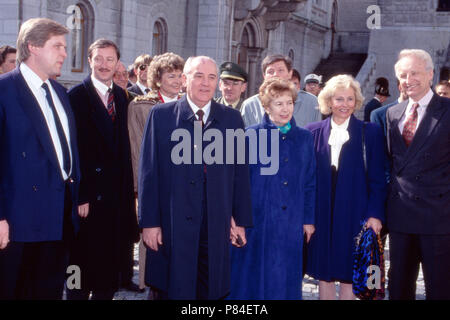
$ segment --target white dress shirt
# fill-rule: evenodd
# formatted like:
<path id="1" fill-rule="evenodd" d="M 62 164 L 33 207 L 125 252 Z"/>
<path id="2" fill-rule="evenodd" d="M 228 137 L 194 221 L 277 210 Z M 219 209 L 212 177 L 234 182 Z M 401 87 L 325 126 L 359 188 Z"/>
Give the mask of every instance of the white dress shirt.
<path id="1" fill-rule="evenodd" d="M 71 172 L 66 173 L 63 168 L 63 158 L 62 149 L 52 110 L 48 103 L 46 96 L 46 92 L 42 87 L 44 81 L 32 70 L 24 62 L 20 64 L 20 71 L 32 93 L 36 99 L 44 117 L 55 149 L 62 176 L 64 180 L 68 179 Z M 66 137 L 70 155 L 71 166 L 72 168 L 72 154 L 70 140 L 70 134 L 67 115 L 66 114 L 63 106 L 57 94 L 53 88 L 48 78 L 45 82 L 48 86 L 59 118 L 65 135 Z"/>
<path id="2" fill-rule="evenodd" d="M 349 135 L 347 130 L 348 128 L 350 117 L 345 120 L 341 125 L 336 124 L 331 116 L 330 122 L 331 124 L 331 130 L 329 138 L 328 143 L 331 147 L 331 165 L 336 167 L 338 170 L 339 158 L 342 146 L 345 142 L 349 140 Z"/>
<path id="3" fill-rule="evenodd" d="M 92 75 L 91 74 L 91 79 L 95 88 L 105 107 L 106 109 L 107 107 L 107 106 L 109 94 L 108 90 L 113 88 L 113 84 L 112 80 L 111 83 L 109 87 L 102 82 L 98 80 Z"/>
<path id="4" fill-rule="evenodd" d="M 400 119 L 398 127 L 401 134 L 403 131 L 403 129 L 406 121 L 412 112 L 412 105 L 417 102 L 419 106 L 417 109 L 418 116 L 416 128 L 418 128 L 419 125 L 423 118 L 425 114 L 426 109 L 431 100 L 433 96 L 433 91 L 430 89 L 426 95 L 421 99 L 418 101 L 414 101 L 411 99 L 409 99 L 407 107 L 401 119 Z"/>
<path id="5" fill-rule="evenodd" d="M 210 101 L 202 108 L 200 108 L 191 101 L 193 100 L 190 99 L 188 94 L 186 94 L 187 100 L 197 120 L 199 120 L 199 118 L 197 114 L 198 109 L 202 109 L 204 113 L 203 120 L 204 123 L 206 124 L 208 117 L 210 113 L 211 105 L 211 101 Z"/>

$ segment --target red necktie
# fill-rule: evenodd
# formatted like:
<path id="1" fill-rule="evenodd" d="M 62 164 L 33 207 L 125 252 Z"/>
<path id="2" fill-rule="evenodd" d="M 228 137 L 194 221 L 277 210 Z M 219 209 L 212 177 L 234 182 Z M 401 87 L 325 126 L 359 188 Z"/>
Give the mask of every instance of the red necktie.
<path id="1" fill-rule="evenodd" d="M 112 120 L 113 122 L 115 119 L 115 114 L 116 116 L 114 101 L 114 95 L 111 89 L 108 89 L 109 94 L 108 96 L 107 105 L 107 109 L 108 113 Z"/>
<path id="2" fill-rule="evenodd" d="M 403 130 L 402 135 L 404 139 L 406 146 L 410 145 L 413 139 L 416 129 L 417 124 L 418 116 L 417 108 L 419 107 L 419 103 L 414 103 L 412 106 L 412 111 L 405 122 Z"/>

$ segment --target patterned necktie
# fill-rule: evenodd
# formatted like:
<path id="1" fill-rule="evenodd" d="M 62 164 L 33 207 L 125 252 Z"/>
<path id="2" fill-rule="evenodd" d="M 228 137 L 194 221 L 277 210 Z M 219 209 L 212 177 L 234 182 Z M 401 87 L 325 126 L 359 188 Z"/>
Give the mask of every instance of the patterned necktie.
<path id="1" fill-rule="evenodd" d="M 115 110 L 114 99 L 114 95 L 111 89 L 108 89 L 108 94 L 109 92 L 107 103 L 107 109 L 108 113 L 112 120 L 113 122 L 115 119 L 116 112 Z"/>
<path id="2" fill-rule="evenodd" d="M 414 103 L 412 106 L 412 111 L 405 122 L 402 134 L 404 140 L 407 147 L 408 145 L 408 148 L 413 139 L 416 129 L 417 124 L 418 116 L 417 108 L 419 107 L 419 103 Z"/>
<path id="3" fill-rule="evenodd" d="M 42 86 L 46 93 L 46 98 L 51 110 L 52 111 L 55 125 L 60 142 L 63 159 L 63 168 L 67 175 L 69 175 L 71 170 L 70 153 L 67 140 L 59 117 L 54 104 L 48 85 L 45 83 L 43 83 Z"/>
<path id="4" fill-rule="evenodd" d="M 201 121 L 202 121 L 202 127 L 204 124 L 203 118 L 204 114 L 204 111 L 200 109 L 201 110 L 198 110 L 196 114 L 198 115 L 198 120 Z"/>

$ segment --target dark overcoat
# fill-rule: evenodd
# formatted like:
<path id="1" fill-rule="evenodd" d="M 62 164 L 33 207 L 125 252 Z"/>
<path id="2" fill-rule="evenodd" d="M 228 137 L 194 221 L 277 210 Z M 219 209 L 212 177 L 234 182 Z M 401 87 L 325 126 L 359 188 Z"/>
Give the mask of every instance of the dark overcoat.
<path id="1" fill-rule="evenodd" d="M 158 251 L 147 249 L 146 283 L 168 293 L 169 299 L 196 299 L 197 265 L 204 184 L 204 167 L 202 163 L 197 164 L 193 163 L 194 151 L 201 149 L 201 144 L 194 141 L 194 124 L 195 116 L 185 96 L 178 101 L 154 106 L 149 114 L 142 145 L 138 179 L 140 228 L 161 227 L 163 244 Z M 209 299 L 218 299 L 229 293 L 230 279 L 230 223 L 232 215 L 238 225 L 246 227 L 252 225 L 248 164 L 236 164 L 236 153 L 232 164 L 222 164 L 214 163 L 206 166 L 206 192 L 208 232 Z M 211 109 L 204 130 L 216 129 L 224 138 L 225 148 L 225 129 L 244 129 L 244 124 L 239 111 L 211 101 Z M 179 143 L 179 138 L 170 141 L 174 129 L 183 129 L 192 138 L 187 143 L 187 149 L 183 152 L 190 152 L 189 158 L 192 164 L 175 164 L 171 156 L 173 148 Z M 223 151 L 224 163 L 227 151 Z M 204 141 L 203 149 L 209 144 Z"/>
<path id="2" fill-rule="evenodd" d="M 401 233 L 436 235 L 450 234 L 450 99 L 434 94 L 416 131 L 410 146 L 406 146 L 398 126 L 399 122 L 406 111 L 408 100 L 390 108 L 387 112 L 388 144 L 389 153 L 392 163 L 391 180 L 387 205 L 387 217 L 389 230 Z"/>
<path id="3" fill-rule="evenodd" d="M 339 158 L 339 162 L 335 192 L 335 203 L 332 209 L 331 196 L 332 185 L 331 156 L 331 149 L 328 143 L 331 130 L 330 121 L 331 117 L 319 122 L 311 124 L 306 127 L 313 135 L 316 155 L 317 167 L 316 230 L 312 237 L 308 247 L 307 268 L 307 273 L 317 279 L 328 281 L 334 280 L 348 282 L 352 281 L 353 252 L 355 247 L 355 237 L 361 229 L 362 222 L 372 217 L 377 218 L 384 222 L 385 214 L 386 182 L 384 172 L 384 161 L 385 157 L 384 136 L 380 127 L 371 123 L 367 123 L 365 129 L 365 138 L 367 165 L 367 175 L 364 167 L 362 140 L 362 130 L 363 122 L 357 119 L 352 114 L 348 126 L 349 140 L 343 144 Z"/>
<path id="4" fill-rule="evenodd" d="M 130 243 L 139 239 L 135 205 L 130 150 L 127 125 L 127 98 L 124 90 L 114 84 L 113 89 L 116 114 L 115 122 L 112 121 L 103 103 L 98 95 L 90 77 L 88 77 L 80 84 L 69 90 L 69 96 L 75 116 L 78 132 L 78 143 L 82 178 L 80 184 L 79 205 L 89 203 L 89 214 L 86 219 L 82 219 L 79 233 L 71 253 L 71 264 L 78 264 L 82 271 L 82 287 L 91 290 L 113 290 L 117 288 L 118 266 L 117 260 Z"/>
<path id="5" fill-rule="evenodd" d="M 258 300 L 279 299 L 285 300 L 292 299 L 301 299 L 302 295 L 303 261 L 303 224 L 314 224 L 316 185 L 316 166 L 312 134 L 308 131 L 296 126 L 294 118 L 291 122 L 292 128 L 285 134 L 279 132 L 278 142 L 279 146 L 279 168 L 277 173 L 272 175 L 263 175 L 260 168 L 271 166 L 260 161 L 250 165 L 251 189 L 254 227 L 248 229 L 247 236 L 247 245 L 242 248 L 232 248 L 232 270 L 230 299 Z M 268 133 L 268 150 L 274 150 L 270 143 L 272 134 L 271 130 L 279 129 L 271 122 L 266 113 L 261 124 L 248 127 L 247 131 L 255 130 L 258 138 L 264 128 Z M 258 150 L 264 142 L 257 140 Z"/>

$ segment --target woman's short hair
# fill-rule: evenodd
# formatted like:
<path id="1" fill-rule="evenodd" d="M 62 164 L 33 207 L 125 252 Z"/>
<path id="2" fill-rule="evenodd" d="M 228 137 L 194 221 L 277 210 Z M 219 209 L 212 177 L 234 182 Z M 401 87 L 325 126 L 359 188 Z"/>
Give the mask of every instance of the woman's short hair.
<path id="1" fill-rule="evenodd" d="M 21 27 L 19 33 L 16 46 L 17 50 L 17 55 L 16 59 L 19 64 L 25 61 L 29 58 L 30 54 L 28 46 L 30 44 L 34 46 L 42 48 L 49 39 L 54 36 L 66 35 L 69 31 L 66 27 L 54 21 L 47 18 L 33 18 L 24 22 Z"/>
<path id="2" fill-rule="evenodd" d="M 168 72 L 172 72 L 176 70 L 183 71 L 184 66 L 185 62 L 183 58 L 180 56 L 171 52 L 168 52 L 161 55 L 155 56 L 149 66 L 148 73 L 148 79 L 149 85 L 152 90 L 157 90 L 160 88 L 157 84 L 161 79 L 163 73 Z"/>
<path id="3" fill-rule="evenodd" d="M 319 109 L 322 114 L 327 115 L 331 114 L 331 100 L 336 91 L 336 90 L 352 88 L 354 92 L 355 96 L 355 111 L 361 109 L 364 99 L 361 90 L 359 82 L 355 80 L 352 76 L 348 75 L 338 75 L 333 77 L 326 82 L 325 86 L 320 93 L 318 97 Z"/>
<path id="4" fill-rule="evenodd" d="M 277 98 L 287 91 L 292 97 L 293 102 L 295 102 L 297 98 L 297 91 L 294 85 L 291 81 L 278 78 L 270 78 L 263 83 L 259 89 L 259 97 L 264 108 L 268 108 L 270 106 L 270 102 L 274 99 Z"/>

